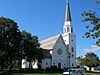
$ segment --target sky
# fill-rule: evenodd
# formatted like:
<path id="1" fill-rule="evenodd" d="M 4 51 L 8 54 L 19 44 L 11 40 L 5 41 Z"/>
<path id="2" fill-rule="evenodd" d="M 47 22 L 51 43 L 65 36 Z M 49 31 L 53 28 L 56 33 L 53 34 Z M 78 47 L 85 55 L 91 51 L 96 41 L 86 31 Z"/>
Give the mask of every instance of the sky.
<path id="1" fill-rule="evenodd" d="M 0 0 L 0 17 L 4 17 L 13 19 L 18 24 L 20 31 L 25 30 L 33 35 L 39 36 L 38 37 L 40 41 L 45 39 L 49 38 L 58 34 L 62 34 L 63 32 L 63 28 L 65 17 L 65 12 L 66 0 Z M 90 50 L 95 53 L 100 57 L 100 48 L 96 47 L 94 48 L 93 44 L 94 44 L 96 40 L 88 39 L 83 39 L 82 37 L 85 31 L 86 31 L 85 26 L 88 23 L 83 23 L 80 21 L 84 18 L 81 15 L 83 11 L 86 11 L 92 9 L 92 10 L 100 11 L 100 10 L 98 10 L 99 6 L 100 5 L 96 5 L 95 0 L 69 0 L 70 7 L 72 20 L 73 25 L 74 29 L 74 31 L 76 34 L 76 42 L 77 56 L 83 56 L 87 53 L 85 52 L 90 52 Z M 100 16 L 98 12 L 97 14 L 99 16 Z"/>

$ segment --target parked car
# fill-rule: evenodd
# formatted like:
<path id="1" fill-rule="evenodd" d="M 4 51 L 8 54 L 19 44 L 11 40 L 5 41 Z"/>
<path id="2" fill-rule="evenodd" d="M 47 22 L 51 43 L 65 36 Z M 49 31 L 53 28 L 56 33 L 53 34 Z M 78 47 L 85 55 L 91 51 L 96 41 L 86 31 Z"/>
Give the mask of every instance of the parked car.
<path id="1" fill-rule="evenodd" d="M 63 75 L 85 75 L 85 71 L 84 68 L 71 68 L 67 70 L 68 71 L 63 72 Z"/>

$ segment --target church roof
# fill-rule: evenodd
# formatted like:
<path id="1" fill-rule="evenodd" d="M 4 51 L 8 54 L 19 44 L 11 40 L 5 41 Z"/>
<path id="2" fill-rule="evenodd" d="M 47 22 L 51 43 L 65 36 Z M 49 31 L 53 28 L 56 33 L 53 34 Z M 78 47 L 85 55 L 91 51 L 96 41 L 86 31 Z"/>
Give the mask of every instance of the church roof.
<path id="1" fill-rule="evenodd" d="M 59 35 L 57 35 L 47 39 L 40 42 L 41 46 L 40 45 L 41 48 L 50 50 L 53 49 L 54 46 L 57 41 L 61 35 L 60 33 Z"/>

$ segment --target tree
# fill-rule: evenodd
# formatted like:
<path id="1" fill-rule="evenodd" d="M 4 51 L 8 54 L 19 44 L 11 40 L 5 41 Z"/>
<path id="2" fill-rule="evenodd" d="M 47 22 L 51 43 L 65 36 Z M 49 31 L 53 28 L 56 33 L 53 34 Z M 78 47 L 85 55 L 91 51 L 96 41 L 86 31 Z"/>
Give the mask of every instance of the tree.
<path id="1" fill-rule="evenodd" d="M 24 31 L 23 30 L 22 34 L 24 41 L 23 51 L 22 54 L 24 59 L 25 59 L 30 63 L 29 66 L 31 69 L 32 65 L 31 65 L 33 61 L 34 63 L 38 60 L 39 61 L 41 61 L 43 57 L 42 50 L 40 47 L 40 45 L 38 41 L 38 37 L 36 36 L 32 36 L 31 33 Z"/>
<path id="2" fill-rule="evenodd" d="M 80 65 L 82 66 L 86 66 L 90 67 L 91 70 L 91 67 L 95 67 L 99 65 L 100 61 L 99 63 L 99 58 L 96 54 L 91 52 L 92 53 L 87 53 L 85 56 L 85 58 L 81 58 L 80 61 Z"/>
<path id="3" fill-rule="evenodd" d="M 99 2 L 100 4 L 100 0 L 96 0 L 97 5 Z"/>
<path id="4" fill-rule="evenodd" d="M 16 22 L 11 19 L 2 17 L 0 17 L 0 64 L 2 71 L 5 66 L 7 68 L 8 66 L 10 71 L 14 66 L 15 66 L 15 67 L 19 65 L 14 65 L 12 65 L 16 63 L 18 64 L 20 61 L 20 66 L 19 66 L 21 70 L 21 63 L 22 59 L 25 59 L 31 63 L 34 62 L 36 62 L 36 60 L 41 61 L 43 57 L 42 50 L 40 47 L 39 40 L 38 42 L 38 37 L 36 36 L 32 36 L 31 33 L 25 32 L 27 31 L 20 32 L 20 30 L 19 30 Z"/>
<path id="5" fill-rule="evenodd" d="M 85 65 L 81 63 L 83 62 L 81 62 L 83 58 L 82 59 L 82 55 L 80 58 L 80 56 L 76 58 L 77 62 L 77 66 L 83 66 Z"/>
<path id="6" fill-rule="evenodd" d="M 12 67 L 12 63 L 13 59 L 17 59 L 17 57 L 19 50 L 18 52 L 20 45 L 21 40 L 20 42 L 21 38 L 21 35 L 20 37 L 21 32 L 19 30 L 16 22 L 8 18 L 0 17 L 0 53 L 1 51 L 0 56 L 0 60 L 2 64 L 1 66 L 3 70 L 3 66 L 5 62 L 5 61 L 10 63 L 10 70 Z"/>
<path id="7" fill-rule="evenodd" d="M 82 14 L 82 16 L 85 18 L 81 21 L 84 22 L 89 22 L 90 24 L 85 27 L 89 30 L 84 34 L 83 38 L 87 38 L 98 39 L 96 42 L 96 45 L 99 46 L 100 46 L 100 17 L 98 15 L 97 17 L 96 11 L 88 10 L 90 11 L 84 11 Z M 95 0 L 97 1 L 95 2 L 99 4 L 100 2 L 100 0 Z"/>

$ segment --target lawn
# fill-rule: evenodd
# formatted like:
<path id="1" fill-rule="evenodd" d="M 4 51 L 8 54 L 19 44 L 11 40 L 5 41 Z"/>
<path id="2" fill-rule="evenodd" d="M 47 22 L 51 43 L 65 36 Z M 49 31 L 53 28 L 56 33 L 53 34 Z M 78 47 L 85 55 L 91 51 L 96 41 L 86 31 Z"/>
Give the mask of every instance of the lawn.
<path id="1" fill-rule="evenodd" d="M 60 73 L 50 73 L 42 74 L 44 73 L 40 74 L 39 73 L 37 74 L 15 74 L 18 75 L 63 75 Z M 86 75 L 100 75 L 100 73 L 86 73 Z"/>
<path id="2" fill-rule="evenodd" d="M 100 73 L 88 73 L 85 75 L 100 75 Z"/>
<path id="3" fill-rule="evenodd" d="M 16 73 L 4 72 L 0 72 L 0 75 L 63 75 L 60 73 L 32 73 L 34 74 L 30 73 L 32 74 L 25 73 L 27 74 L 23 73 Z"/>
<path id="4" fill-rule="evenodd" d="M 17 74 L 18 75 L 61 75 L 63 74 L 55 73 L 51 73 L 47 74 L 49 73 L 43 74 L 38 74 L 40 73 L 36 74 Z M 15 75 L 16 75 L 16 74 L 15 74 Z"/>
<path id="5" fill-rule="evenodd" d="M 31 74 L 23 74 L 25 73 L 18 74 L 20 73 L 13 74 L 9 72 L 0 72 L 0 75 L 63 75 L 60 73 L 45 73 L 47 74 L 41 73 L 37 73 L 33 74 L 35 73 Z M 86 75 L 100 75 L 100 71 L 99 73 L 86 73 Z"/>

